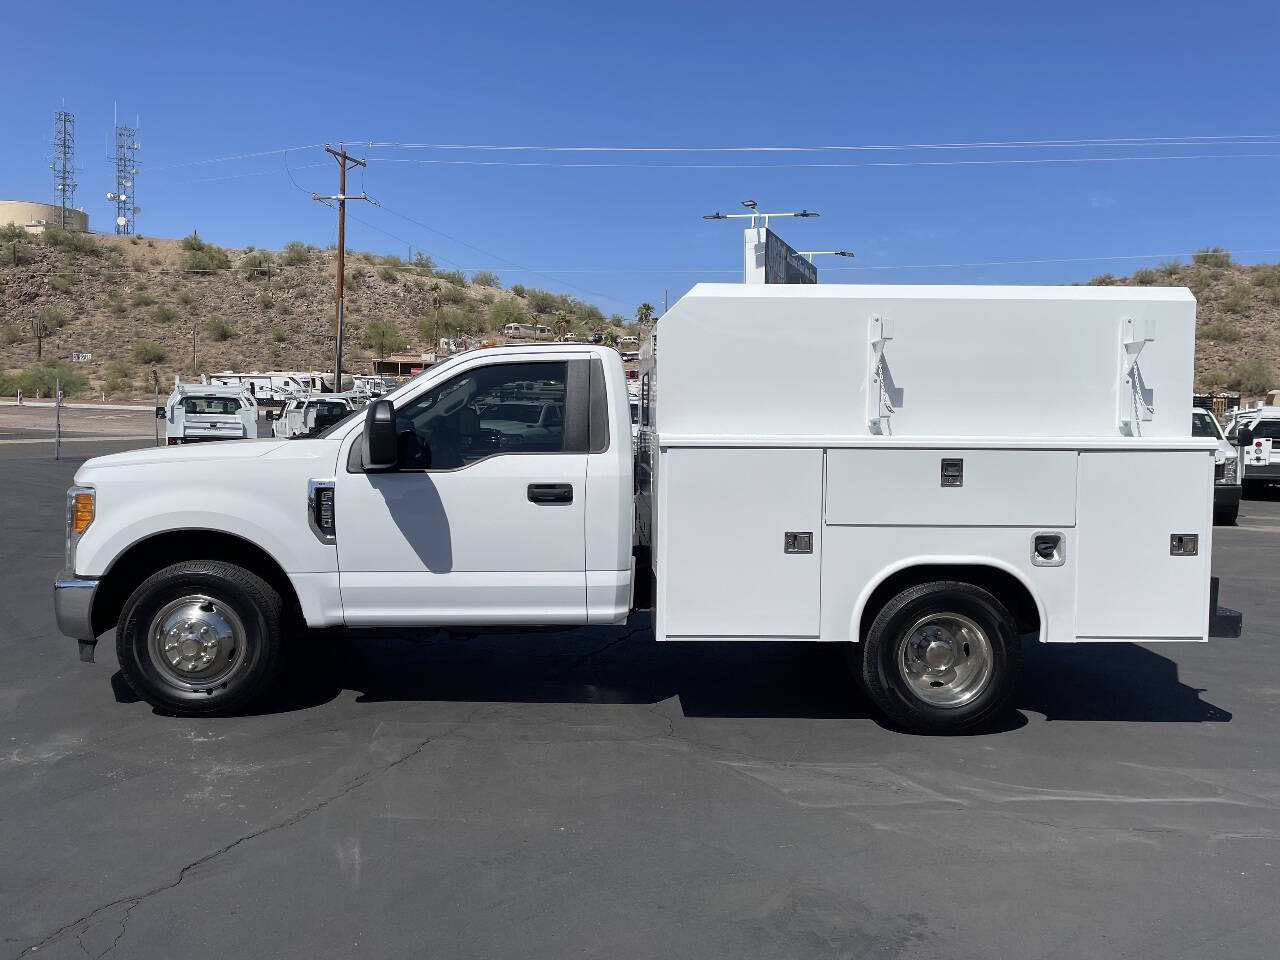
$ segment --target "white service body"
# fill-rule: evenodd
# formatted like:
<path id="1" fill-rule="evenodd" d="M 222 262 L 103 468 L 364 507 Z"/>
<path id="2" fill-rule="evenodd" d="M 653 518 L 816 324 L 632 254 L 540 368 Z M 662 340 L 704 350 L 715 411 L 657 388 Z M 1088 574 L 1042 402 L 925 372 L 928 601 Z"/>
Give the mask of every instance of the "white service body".
<path id="1" fill-rule="evenodd" d="M 168 399 L 165 410 L 167 446 L 209 441 L 238 440 L 256 437 L 258 408 L 253 395 L 238 386 L 195 384 L 178 384 Z"/>

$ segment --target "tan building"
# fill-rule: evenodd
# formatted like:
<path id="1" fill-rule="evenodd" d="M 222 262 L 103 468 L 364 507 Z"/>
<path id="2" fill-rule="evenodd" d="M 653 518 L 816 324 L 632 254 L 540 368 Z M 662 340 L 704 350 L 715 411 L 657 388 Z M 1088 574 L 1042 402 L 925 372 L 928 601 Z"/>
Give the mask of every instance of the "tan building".
<path id="1" fill-rule="evenodd" d="M 36 202 L 0 200 L 0 226 L 14 224 L 23 227 L 32 233 L 41 233 L 47 225 L 61 226 L 62 208 L 57 205 Z M 89 232 L 87 213 L 81 209 L 67 208 L 67 229 L 81 232 Z"/>

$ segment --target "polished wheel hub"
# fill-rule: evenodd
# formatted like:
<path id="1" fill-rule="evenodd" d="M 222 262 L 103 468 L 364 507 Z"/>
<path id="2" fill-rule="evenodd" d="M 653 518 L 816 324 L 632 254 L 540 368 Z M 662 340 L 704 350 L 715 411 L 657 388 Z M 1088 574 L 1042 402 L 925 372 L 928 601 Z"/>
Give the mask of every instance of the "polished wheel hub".
<path id="1" fill-rule="evenodd" d="M 987 635 L 973 620 L 958 614 L 932 614 L 917 621 L 906 633 L 901 643 L 898 661 L 901 675 L 912 692 L 923 701 L 938 707 L 958 707 L 970 702 L 985 689 L 990 680 L 993 667 L 992 645 Z"/>
<path id="2" fill-rule="evenodd" d="M 170 683 L 185 689 L 223 681 L 238 669 L 244 658 L 244 630 L 241 620 L 230 607 L 207 596 L 191 595 L 170 602 L 157 612 L 148 631 L 150 655 L 153 663 Z"/>

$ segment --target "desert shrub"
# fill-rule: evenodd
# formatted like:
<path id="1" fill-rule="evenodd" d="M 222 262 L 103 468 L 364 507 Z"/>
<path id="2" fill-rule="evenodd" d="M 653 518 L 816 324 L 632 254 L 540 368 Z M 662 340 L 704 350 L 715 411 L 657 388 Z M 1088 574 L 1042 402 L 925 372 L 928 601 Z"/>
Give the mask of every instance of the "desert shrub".
<path id="1" fill-rule="evenodd" d="M 106 368 L 104 387 L 107 392 L 115 394 L 127 390 L 132 386 L 133 370 L 132 365 L 126 360 L 117 358 L 109 362 Z"/>
<path id="2" fill-rule="evenodd" d="M 510 287 L 510 291 L 517 296 L 522 298 L 527 295 L 527 288 L 522 284 L 514 284 Z"/>
<path id="3" fill-rule="evenodd" d="M 1228 385 L 1247 395 L 1264 394 L 1274 386 L 1274 374 L 1269 364 L 1259 356 L 1238 362 L 1231 367 L 1227 380 Z"/>
<path id="4" fill-rule="evenodd" d="M 1207 369 L 1200 374 L 1198 379 L 1202 387 L 1211 390 L 1216 390 L 1227 384 L 1229 377 L 1228 371 L 1220 367 L 1216 367 Z"/>
<path id="5" fill-rule="evenodd" d="M 395 267 L 388 265 L 384 265 L 379 268 L 377 274 L 380 280 L 387 282 L 395 282 L 398 276 Z"/>
<path id="6" fill-rule="evenodd" d="M 362 339 L 362 344 L 373 351 L 380 357 L 384 357 L 388 354 L 404 349 L 408 344 L 393 323 L 375 320 L 369 323 Z"/>
<path id="7" fill-rule="evenodd" d="M 464 288 L 457 287 L 449 284 L 446 284 L 439 287 L 438 295 L 442 304 L 457 305 L 469 302 L 469 298 Z"/>
<path id="8" fill-rule="evenodd" d="M 278 314 L 284 316 L 289 316 L 293 312 L 291 304 L 287 301 L 280 301 L 275 304 L 275 309 Z"/>
<path id="9" fill-rule="evenodd" d="M 275 304 L 274 296 L 268 291 L 264 290 L 259 294 L 258 301 L 261 307 L 265 310 L 269 310 L 273 308 Z"/>
<path id="10" fill-rule="evenodd" d="M 114 292 L 106 297 L 105 305 L 107 310 L 111 313 L 117 316 L 121 316 L 126 312 L 127 308 L 125 303 L 118 293 Z"/>
<path id="11" fill-rule="evenodd" d="M 185 306 L 190 306 L 195 300 L 194 294 L 184 288 L 178 290 L 176 295 L 179 303 Z"/>
<path id="12" fill-rule="evenodd" d="M 1137 270 L 1133 273 L 1132 278 L 1133 283 L 1142 286 L 1149 286 L 1154 285 L 1158 282 L 1159 276 L 1156 270 L 1147 268 Z"/>
<path id="13" fill-rule="evenodd" d="M 414 255 L 413 265 L 419 272 L 421 276 L 432 276 L 434 272 L 434 261 L 429 255 L 421 252 Z"/>
<path id="14" fill-rule="evenodd" d="M 189 271 L 200 272 L 210 272 L 227 269 L 231 266 L 229 256 L 225 249 L 206 243 L 194 231 L 180 242 L 184 251 L 182 259 L 182 268 Z"/>
<path id="15" fill-rule="evenodd" d="M 1106 273 L 1091 278 L 1086 285 L 1115 285 L 1118 279 L 1110 273 Z"/>
<path id="16" fill-rule="evenodd" d="M 1280 290 L 1280 264 L 1275 265 L 1260 265 L 1254 269 L 1251 282 L 1260 287 L 1270 290 Z"/>
<path id="17" fill-rule="evenodd" d="M 450 271 L 437 271 L 435 275 L 438 279 L 460 286 L 467 286 L 467 280 L 466 275 L 460 270 L 452 270 Z"/>
<path id="18" fill-rule="evenodd" d="M 139 288 L 133 292 L 130 298 L 131 304 L 136 307 L 143 307 L 152 305 L 155 301 L 153 296 L 145 289 Z"/>
<path id="19" fill-rule="evenodd" d="M 16 224 L 10 223 L 0 225 L 0 243 L 8 243 L 28 238 L 27 231 L 22 227 Z"/>
<path id="20" fill-rule="evenodd" d="M 25 395 L 32 396 L 53 397 L 59 380 L 64 394 L 71 395 L 82 392 L 88 388 L 88 380 L 84 374 L 62 361 L 51 361 L 38 363 L 15 374 L 0 376 L 0 394 L 11 396 L 21 389 Z"/>
<path id="21" fill-rule="evenodd" d="M 469 312 L 448 306 L 440 311 L 438 329 L 441 338 L 451 338 L 467 334 L 480 332 L 481 324 L 477 316 Z M 419 317 L 417 324 L 419 332 L 426 341 L 432 342 L 437 328 L 434 312 Z"/>
<path id="22" fill-rule="evenodd" d="M 277 325 L 272 327 L 269 333 L 271 340 L 276 343 L 282 343 L 288 339 L 287 333 L 283 327 Z"/>
<path id="23" fill-rule="evenodd" d="M 151 316 L 154 321 L 161 324 L 167 324 L 171 323 L 177 319 L 179 315 L 175 309 L 165 304 L 157 304 L 151 311 Z"/>
<path id="24" fill-rule="evenodd" d="M 1193 264 L 1218 268 L 1230 266 L 1232 261 L 1229 252 L 1223 248 L 1214 246 L 1202 248 L 1192 255 Z"/>
<path id="25" fill-rule="evenodd" d="M 308 263 L 310 259 L 311 247 L 298 241 L 293 241 L 286 244 L 281 255 L 281 264 L 288 266 L 294 266 Z"/>
<path id="26" fill-rule="evenodd" d="M 491 287 L 496 288 L 502 286 L 499 277 L 494 273 L 484 270 L 474 272 L 470 280 L 473 284 L 484 287 Z"/>
<path id="27" fill-rule="evenodd" d="M 57 293 L 66 294 L 70 293 L 72 286 L 72 282 L 69 276 L 60 273 L 51 275 L 49 281 L 50 288 Z"/>
<path id="28" fill-rule="evenodd" d="M 363 286 L 368 276 L 368 272 L 364 267 L 358 266 L 351 270 L 344 273 L 344 285 L 353 289 L 357 289 Z"/>
<path id="29" fill-rule="evenodd" d="M 19 325 L 11 323 L 5 323 L 0 330 L 0 345 L 6 346 L 10 346 L 22 341 L 24 337 L 23 333 Z"/>
<path id="30" fill-rule="evenodd" d="M 1233 343 L 1240 340 L 1241 334 L 1235 323 L 1226 319 L 1217 319 L 1201 326 L 1198 331 L 1199 338 L 1224 343 Z"/>
<path id="31" fill-rule="evenodd" d="M 210 320 L 206 324 L 206 332 L 212 340 L 219 342 L 225 342 L 233 337 L 235 332 L 233 327 L 227 320 L 220 318 L 215 318 Z"/>
<path id="32" fill-rule="evenodd" d="M 265 251 L 249 250 L 240 262 L 240 266 L 245 276 L 250 279 L 255 279 L 268 273 L 273 263 L 271 256 Z"/>
<path id="33" fill-rule="evenodd" d="M 1252 301 L 1251 293 L 1249 287 L 1244 284 L 1235 284 L 1225 292 L 1222 302 L 1222 307 L 1229 312 L 1242 315 L 1248 311 Z"/>
<path id="34" fill-rule="evenodd" d="M 384 255 L 376 258 L 376 262 L 381 265 L 394 268 L 398 268 L 406 266 L 405 261 L 397 255 Z"/>
<path id="35" fill-rule="evenodd" d="M 488 309 L 488 317 L 491 324 L 495 329 L 499 329 L 509 323 L 524 323 L 527 319 L 523 305 L 516 299 L 503 298 L 490 305 Z"/>
<path id="36" fill-rule="evenodd" d="M 1211 278 L 1201 271 L 1196 271 L 1186 278 L 1186 285 L 1199 300 L 1209 289 L 1211 285 Z"/>
<path id="37" fill-rule="evenodd" d="M 43 241 L 50 247 L 61 248 L 73 254 L 93 254 L 98 252 L 98 246 L 96 241 L 91 235 L 81 232 L 65 230 L 57 226 L 51 225 L 46 227 L 41 236 Z"/>
<path id="38" fill-rule="evenodd" d="M 1169 276 L 1175 276 L 1182 268 L 1180 261 L 1176 259 L 1162 261 L 1158 267 L 1159 271 Z"/>
<path id="39" fill-rule="evenodd" d="M 149 364 L 161 363 L 166 359 L 167 354 L 164 348 L 154 341 L 144 339 L 135 341 L 132 350 L 133 359 L 138 363 Z"/>
<path id="40" fill-rule="evenodd" d="M 531 311 L 540 314 L 553 312 L 560 304 L 559 298 L 554 294 L 544 290 L 533 288 L 527 291 L 527 301 Z"/>

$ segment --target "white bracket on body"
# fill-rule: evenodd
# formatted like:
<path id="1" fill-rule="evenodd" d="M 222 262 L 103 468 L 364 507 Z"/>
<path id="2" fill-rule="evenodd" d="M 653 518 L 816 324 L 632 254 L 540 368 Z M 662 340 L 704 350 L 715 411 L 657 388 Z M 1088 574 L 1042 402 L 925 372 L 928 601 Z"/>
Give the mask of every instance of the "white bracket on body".
<path id="1" fill-rule="evenodd" d="M 1154 391 L 1146 386 L 1139 365 L 1139 359 L 1144 347 L 1155 339 L 1154 320 L 1126 318 L 1122 319 L 1120 335 L 1120 368 L 1117 389 L 1117 421 L 1119 430 L 1131 436 L 1141 436 L 1141 422 L 1150 421 L 1154 414 Z"/>
<path id="2" fill-rule="evenodd" d="M 895 412 L 889 392 L 891 381 L 884 352 L 888 341 L 893 340 L 893 325 L 890 319 L 877 316 L 870 319 L 868 327 L 869 344 L 867 380 L 867 427 L 873 434 L 890 434 L 890 419 Z"/>

